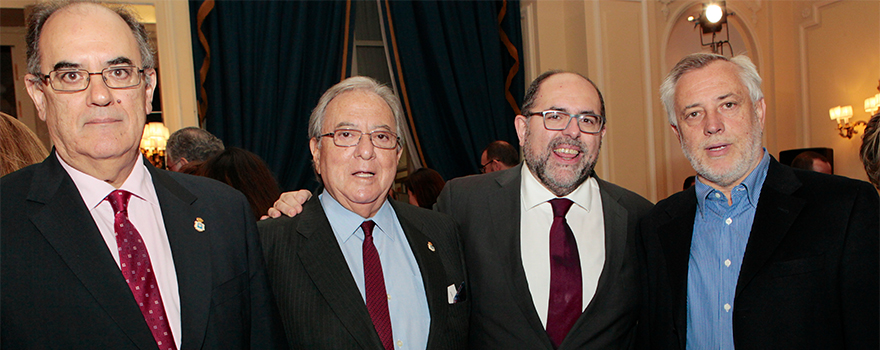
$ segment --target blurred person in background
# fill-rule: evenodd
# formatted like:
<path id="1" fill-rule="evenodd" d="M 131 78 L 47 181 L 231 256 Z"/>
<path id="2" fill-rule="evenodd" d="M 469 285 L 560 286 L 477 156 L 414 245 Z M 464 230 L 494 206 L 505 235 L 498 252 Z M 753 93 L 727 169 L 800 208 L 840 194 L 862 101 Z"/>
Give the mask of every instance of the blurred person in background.
<path id="1" fill-rule="evenodd" d="M 243 149 L 235 147 L 229 147 L 200 164 L 196 163 L 193 174 L 212 178 L 228 185 L 242 192 L 248 200 L 255 219 L 259 219 L 272 205 L 281 193 L 278 184 L 266 164 L 258 155 Z M 188 164 L 185 168 L 189 168 Z"/>
<path id="2" fill-rule="evenodd" d="M 196 127 L 187 127 L 176 131 L 170 135 L 166 145 L 166 164 L 168 170 L 180 172 L 182 167 L 191 162 L 199 161 L 203 162 L 212 156 L 224 150 L 223 142 L 218 138 L 206 130 Z"/>
<path id="3" fill-rule="evenodd" d="M 481 167 L 481 173 L 490 173 L 496 171 L 509 169 L 519 164 L 520 160 L 519 153 L 514 146 L 505 141 L 498 140 L 491 143 L 483 150 L 480 161 Z"/>
<path id="4" fill-rule="evenodd" d="M 34 132 L 16 118 L 4 113 L 0 113 L 0 152 L 0 177 L 29 165 L 40 162 L 48 156 L 48 152 Z"/>
<path id="5" fill-rule="evenodd" d="M 437 199 L 445 184 L 444 180 L 438 172 L 429 168 L 420 168 L 409 175 L 408 179 L 404 183 L 409 199 L 409 203 L 413 205 L 428 209 L 432 209 Z"/>

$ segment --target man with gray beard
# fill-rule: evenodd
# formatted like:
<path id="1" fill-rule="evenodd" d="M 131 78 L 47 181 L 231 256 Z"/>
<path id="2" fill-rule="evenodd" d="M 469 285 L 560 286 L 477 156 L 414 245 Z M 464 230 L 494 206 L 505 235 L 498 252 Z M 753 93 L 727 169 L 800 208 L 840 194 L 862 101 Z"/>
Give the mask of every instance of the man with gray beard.
<path id="1" fill-rule="evenodd" d="M 761 88 L 761 79 L 754 64 L 746 56 L 728 57 L 702 53 L 686 56 L 668 74 L 660 89 L 671 127 L 680 142 L 684 154 L 698 174 L 696 185 L 659 202 L 640 223 L 639 245 L 645 262 L 643 289 L 643 313 L 639 323 L 639 340 L 641 348 L 673 349 L 877 349 L 880 320 L 878 269 L 878 195 L 867 182 L 792 168 L 779 163 L 761 146 L 766 107 Z"/>
<path id="2" fill-rule="evenodd" d="M 651 203 L 637 194 L 597 178 L 593 171 L 605 131 L 604 101 L 596 86 L 587 78 L 572 72 L 548 71 L 532 81 L 525 97 L 522 112 L 514 121 L 524 155 L 524 163 L 508 170 L 449 180 L 438 198 L 437 209 L 453 216 L 461 227 L 472 307 L 470 322 L 469 344 L 472 349 L 627 349 L 633 344 L 637 317 L 638 291 L 634 237 L 638 220 L 652 207 Z"/>

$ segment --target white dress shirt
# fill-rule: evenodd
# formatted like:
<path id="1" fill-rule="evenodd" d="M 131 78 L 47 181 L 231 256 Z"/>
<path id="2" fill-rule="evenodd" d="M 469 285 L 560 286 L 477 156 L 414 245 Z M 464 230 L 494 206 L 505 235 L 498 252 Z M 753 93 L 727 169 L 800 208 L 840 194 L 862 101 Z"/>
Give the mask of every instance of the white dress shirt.
<path id="1" fill-rule="evenodd" d="M 143 238 L 156 278 L 172 334 L 178 349 L 181 343 L 181 327 L 180 302 L 176 272 L 169 242 L 165 228 L 162 213 L 151 176 L 139 156 L 131 173 L 119 189 L 131 192 L 128 209 L 129 219 Z M 117 244 L 113 227 L 115 215 L 110 203 L 104 198 L 116 189 L 110 184 L 75 169 L 65 162 L 56 152 L 56 156 L 66 172 L 70 175 L 101 234 L 118 267 L 120 263 Z"/>
<path id="2" fill-rule="evenodd" d="M 550 289 L 550 258 L 549 235 L 554 216 L 551 204 L 548 201 L 557 197 L 539 182 L 525 164 L 522 168 L 521 197 L 521 250 L 523 265 L 534 305 L 546 329 Z M 595 294 L 599 278 L 605 264 L 605 235 L 603 211 L 598 183 L 592 176 L 566 197 L 574 202 L 565 217 L 575 236 L 581 265 L 583 288 L 583 310 L 587 307 Z"/>

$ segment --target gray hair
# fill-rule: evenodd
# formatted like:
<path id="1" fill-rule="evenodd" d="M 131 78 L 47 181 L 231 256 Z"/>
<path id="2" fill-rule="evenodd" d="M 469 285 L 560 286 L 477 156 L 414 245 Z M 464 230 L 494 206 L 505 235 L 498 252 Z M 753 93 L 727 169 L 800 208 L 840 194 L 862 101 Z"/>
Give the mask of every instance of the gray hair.
<path id="1" fill-rule="evenodd" d="M 346 79 L 329 88 L 320 98 L 318 104 L 313 110 L 310 116 L 309 123 L 309 138 L 320 138 L 322 126 L 325 119 L 327 107 L 332 100 L 342 94 L 351 91 L 360 90 L 374 93 L 384 100 L 391 110 L 393 114 L 396 125 L 396 133 L 401 139 L 399 146 L 403 145 L 404 124 L 402 108 L 400 101 L 390 88 L 369 77 L 355 76 Z"/>
<path id="2" fill-rule="evenodd" d="M 732 63 L 738 67 L 738 75 L 742 84 L 748 89 L 750 98 L 753 104 L 764 97 L 761 87 L 762 79 L 758 73 L 756 67 L 748 57 L 743 55 L 738 55 L 732 58 L 728 58 L 722 55 L 703 53 L 694 53 L 682 58 L 667 75 L 660 87 L 660 92 L 661 98 L 667 113 L 667 117 L 670 125 L 677 126 L 677 120 L 674 102 L 677 83 L 684 74 L 697 69 L 703 68 L 716 61 L 723 61 Z"/>
<path id="3" fill-rule="evenodd" d="M 222 141 L 214 135 L 203 129 L 196 127 L 186 127 L 171 134 L 166 144 L 166 152 L 168 157 L 173 163 L 183 158 L 190 162 L 199 161 L 205 161 L 212 156 L 224 151 L 224 146 Z"/>
<path id="4" fill-rule="evenodd" d="M 40 71 L 41 62 L 39 44 L 44 24 L 57 11 L 73 5 L 85 3 L 106 7 L 121 17 L 131 30 L 136 40 L 141 55 L 142 69 L 154 68 L 155 64 L 154 51 L 145 28 L 140 22 L 136 14 L 127 7 L 120 5 L 107 5 L 91 0 L 61 0 L 59 1 L 38 2 L 33 8 L 27 20 L 27 68 L 29 73 L 41 77 L 44 73 Z"/>
<path id="5" fill-rule="evenodd" d="M 544 81 L 554 75 L 565 73 L 568 73 L 577 75 L 589 82 L 596 90 L 599 97 L 601 108 L 598 114 L 602 117 L 603 124 L 605 121 L 605 105 L 604 98 L 600 90 L 592 80 L 581 74 L 576 72 L 561 70 L 549 70 L 540 75 L 531 82 L 525 94 L 521 112 L 525 117 L 532 112 L 531 109 L 533 106 L 537 97 L 538 92 L 541 85 Z"/>

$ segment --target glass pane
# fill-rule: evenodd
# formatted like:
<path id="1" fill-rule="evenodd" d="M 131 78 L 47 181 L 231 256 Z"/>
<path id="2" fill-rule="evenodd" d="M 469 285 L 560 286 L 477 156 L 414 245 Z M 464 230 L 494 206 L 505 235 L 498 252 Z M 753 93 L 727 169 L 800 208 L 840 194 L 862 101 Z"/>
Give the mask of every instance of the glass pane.
<path id="1" fill-rule="evenodd" d="M 375 0 L 361 0 L 352 2 L 356 5 L 356 20 L 355 35 L 358 40 L 382 40 L 381 31 L 379 24 L 378 8 Z"/>
<path id="2" fill-rule="evenodd" d="M 385 52 L 383 47 L 369 47 L 359 46 L 357 49 L 357 74 L 359 75 L 372 77 L 381 83 L 391 86 L 390 77 L 387 62 L 385 56 Z"/>

